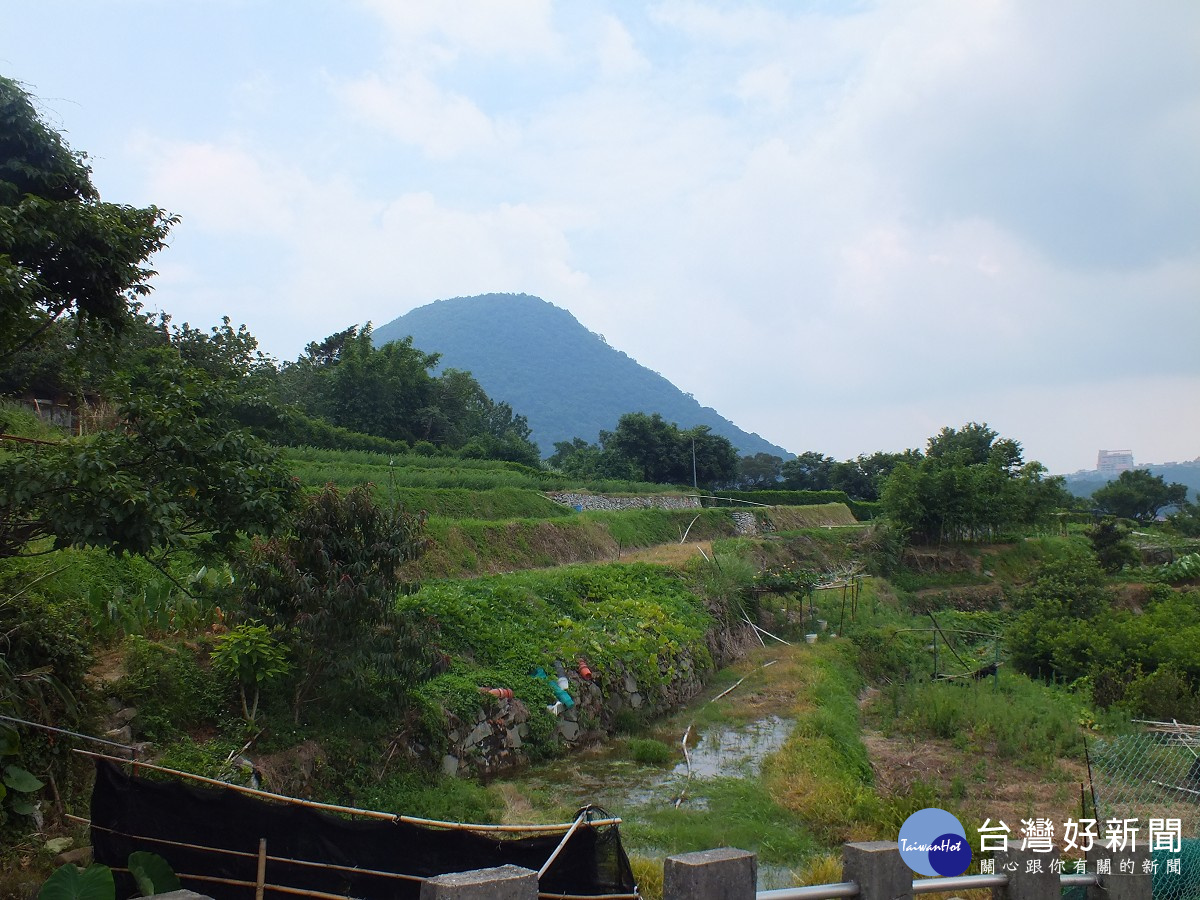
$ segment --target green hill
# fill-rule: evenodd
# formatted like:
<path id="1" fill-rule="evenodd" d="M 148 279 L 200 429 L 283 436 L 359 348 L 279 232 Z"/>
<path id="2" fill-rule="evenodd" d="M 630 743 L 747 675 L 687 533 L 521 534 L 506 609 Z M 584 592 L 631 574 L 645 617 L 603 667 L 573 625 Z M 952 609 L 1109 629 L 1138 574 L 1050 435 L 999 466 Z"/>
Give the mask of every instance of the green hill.
<path id="1" fill-rule="evenodd" d="M 493 400 L 506 402 L 527 419 L 543 455 L 552 453 L 554 443 L 580 437 L 595 443 L 601 430 L 613 430 L 620 416 L 629 412 L 657 413 L 684 429 L 703 424 L 730 440 L 741 454 L 767 453 L 789 458 L 792 454 L 758 435 L 744 431 L 712 409 L 703 406 L 664 377 L 644 367 L 581 325 L 569 312 L 536 297 L 522 294 L 492 294 L 443 300 L 415 309 L 375 330 L 375 341 L 380 344 L 412 335 L 415 346 L 425 351 L 441 353 L 441 366 L 469 371 Z"/>

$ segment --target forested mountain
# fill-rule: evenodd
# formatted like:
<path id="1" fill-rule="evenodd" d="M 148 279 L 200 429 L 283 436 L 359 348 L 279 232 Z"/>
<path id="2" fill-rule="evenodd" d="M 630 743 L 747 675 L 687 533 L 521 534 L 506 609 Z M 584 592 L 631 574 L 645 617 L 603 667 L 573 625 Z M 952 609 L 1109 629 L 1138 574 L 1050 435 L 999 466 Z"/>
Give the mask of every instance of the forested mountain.
<path id="1" fill-rule="evenodd" d="M 621 415 L 630 412 L 656 413 L 685 429 L 702 424 L 731 441 L 740 454 L 768 453 L 788 458 L 793 454 L 755 434 L 745 432 L 711 408 L 704 407 L 661 375 L 649 370 L 584 327 L 569 312 L 539 298 L 522 294 L 492 294 L 442 300 L 416 309 L 374 330 L 376 344 L 412 336 L 415 347 L 441 355 L 441 367 L 470 371 L 491 398 L 505 402 L 528 420 L 533 438 L 545 456 L 553 452 L 555 443 L 579 437 L 594 443 L 602 429 L 614 429 Z"/>

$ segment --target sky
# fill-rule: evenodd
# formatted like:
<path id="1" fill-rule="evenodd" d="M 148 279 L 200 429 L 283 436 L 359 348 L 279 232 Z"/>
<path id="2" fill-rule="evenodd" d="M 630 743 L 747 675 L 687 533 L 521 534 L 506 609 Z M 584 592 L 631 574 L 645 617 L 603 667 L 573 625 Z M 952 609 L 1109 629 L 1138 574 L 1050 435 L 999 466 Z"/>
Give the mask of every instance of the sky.
<path id="1" fill-rule="evenodd" d="M 89 156 L 103 200 L 165 209 L 182 217 L 156 267 L 151 305 L 195 326 L 242 322 L 278 359 L 295 359 L 306 344 L 353 324 L 382 323 L 437 299 L 493 292 L 531 293 L 568 310 L 585 326 L 740 426 L 796 453 L 812 449 L 837 458 L 921 446 L 943 427 L 984 421 L 1058 474 L 1094 467 L 1098 449 L 1130 449 L 1140 464 L 1200 458 L 1200 4 L 1190 0 L 798 0 L 786 2 L 569 2 L 565 0 L 76 0 L 0 1 L 0 74 L 24 83 L 48 123 Z"/>

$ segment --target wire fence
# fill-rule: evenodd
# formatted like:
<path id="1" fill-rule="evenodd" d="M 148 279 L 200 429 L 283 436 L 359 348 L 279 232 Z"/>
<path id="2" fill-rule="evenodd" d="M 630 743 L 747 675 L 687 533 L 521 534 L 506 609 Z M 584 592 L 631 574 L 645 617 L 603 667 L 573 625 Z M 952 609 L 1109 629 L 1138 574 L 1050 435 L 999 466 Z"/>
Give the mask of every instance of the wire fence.
<path id="1" fill-rule="evenodd" d="M 1110 820 L 1132 821 L 1139 830 L 1135 839 L 1148 842 L 1153 860 L 1155 900 L 1200 900 L 1200 727 L 1172 722 L 1139 722 L 1137 732 L 1093 743 L 1090 758 L 1097 819 L 1102 830 Z"/>

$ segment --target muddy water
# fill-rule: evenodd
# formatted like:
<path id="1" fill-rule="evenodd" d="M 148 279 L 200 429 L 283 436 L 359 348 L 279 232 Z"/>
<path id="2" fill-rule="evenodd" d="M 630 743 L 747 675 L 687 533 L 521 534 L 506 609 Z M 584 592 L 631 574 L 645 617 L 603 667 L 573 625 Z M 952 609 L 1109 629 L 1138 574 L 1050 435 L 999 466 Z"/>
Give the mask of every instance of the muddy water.
<path id="1" fill-rule="evenodd" d="M 591 803 L 629 821 L 637 818 L 639 809 L 660 808 L 678 803 L 692 809 L 706 809 L 706 800 L 699 795 L 706 778 L 755 777 L 760 774 L 764 759 L 783 745 L 795 722 L 773 714 L 756 721 L 740 724 L 720 723 L 692 730 L 688 738 L 688 760 L 684 760 L 678 733 L 673 742 L 679 760 L 672 768 L 640 764 L 629 759 L 626 747 L 604 748 L 576 754 L 569 758 L 528 770 L 518 779 L 523 789 L 575 809 Z M 759 864 L 759 890 L 792 886 L 791 875 L 786 868 Z M 627 852 L 653 857 L 669 856 L 661 848 L 637 846 L 623 835 Z"/>

